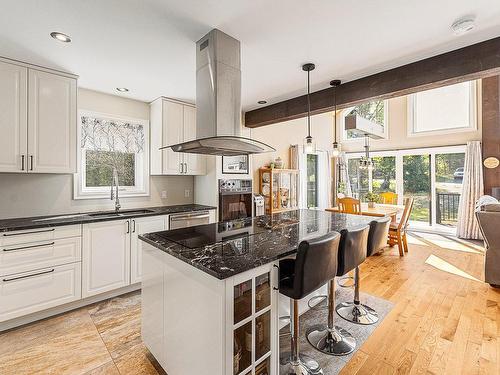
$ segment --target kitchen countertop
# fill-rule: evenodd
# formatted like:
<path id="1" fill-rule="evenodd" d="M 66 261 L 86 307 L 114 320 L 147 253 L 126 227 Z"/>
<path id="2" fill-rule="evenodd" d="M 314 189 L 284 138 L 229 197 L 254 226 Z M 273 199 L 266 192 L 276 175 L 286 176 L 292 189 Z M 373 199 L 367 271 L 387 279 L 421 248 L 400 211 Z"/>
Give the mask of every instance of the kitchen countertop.
<path id="1" fill-rule="evenodd" d="M 125 209 L 119 211 L 119 215 L 114 215 L 116 211 L 105 211 L 77 213 L 44 216 L 13 218 L 0 220 L 0 232 L 22 230 L 49 227 L 78 224 L 92 223 L 95 222 L 132 218 L 173 214 L 187 212 L 215 209 L 217 207 L 194 204 L 179 205 Z M 138 211 L 147 211 L 145 212 L 136 212 Z"/>
<path id="2" fill-rule="evenodd" d="M 302 240 L 309 239 L 325 235 L 333 231 L 339 231 L 343 229 L 352 229 L 369 224 L 375 218 L 358 215 L 352 215 L 315 210 L 296 210 L 277 214 L 210 224 L 140 235 L 139 238 L 157 248 L 221 280 L 274 261 L 292 254 L 296 252 L 298 245 Z"/>

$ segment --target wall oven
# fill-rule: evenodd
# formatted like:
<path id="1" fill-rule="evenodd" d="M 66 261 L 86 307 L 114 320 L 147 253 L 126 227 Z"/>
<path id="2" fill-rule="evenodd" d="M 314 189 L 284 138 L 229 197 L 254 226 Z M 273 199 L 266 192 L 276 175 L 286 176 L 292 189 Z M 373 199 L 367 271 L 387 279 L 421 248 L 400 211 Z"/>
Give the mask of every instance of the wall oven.
<path id="1" fill-rule="evenodd" d="M 245 218 L 252 217 L 252 207 L 253 203 L 252 186 L 252 180 L 234 179 L 221 179 L 219 182 L 219 221 L 224 221 Z"/>

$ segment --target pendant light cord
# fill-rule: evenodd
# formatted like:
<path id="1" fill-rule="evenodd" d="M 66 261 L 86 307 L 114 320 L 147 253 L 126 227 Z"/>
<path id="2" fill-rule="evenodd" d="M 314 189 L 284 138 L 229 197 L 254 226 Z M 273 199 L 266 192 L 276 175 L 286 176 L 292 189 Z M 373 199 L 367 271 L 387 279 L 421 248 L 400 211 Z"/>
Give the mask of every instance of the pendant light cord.
<path id="1" fill-rule="evenodd" d="M 310 118 L 310 72 L 308 69 L 307 73 L 308 81 L 308 92 L 307 96 L 308 110 L 308 136 L 311 137 L 311 133 Z"/>
<path id="2" fill-rule="evenodd" d="M 337 143 L 337 104 L 336 91 L 337 87 L 334 87 L 334 143 Z"/>

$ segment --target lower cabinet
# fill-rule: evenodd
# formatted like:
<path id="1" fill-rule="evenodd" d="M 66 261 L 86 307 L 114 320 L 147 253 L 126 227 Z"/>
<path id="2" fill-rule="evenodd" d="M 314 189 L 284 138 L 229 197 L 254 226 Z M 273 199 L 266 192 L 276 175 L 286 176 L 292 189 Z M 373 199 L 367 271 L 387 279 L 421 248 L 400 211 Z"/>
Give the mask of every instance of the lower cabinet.
<path id="1" fill-rule="evenodd" d="M 130 284 L 130 220 L 116 220 L 114 221 L 109 221 L 86 224 L 83 227 L 82 277 L 82 297 L 84 298 L 102 293 L 126 286 Z"/>
<path id="2" fill-rule="evenodd" d="M 40 269 L 33 271 L 2 277 L 0 282 L 0 321 L 4 321 L 67 303 L 79 300 L 81 297 L 81 262 Z"/>
<path id="3" fill-rule="evenodd" d="M 83 227 L 82 277 L 82 297 L 84 298 L 110 291 L 141 281 L 142 265 L 142 250 L 143 242 L 137 237 L 141 234 L 165 230 L 167 226 L 168 216 L 151 216 L 142 218 L 108 221 L 86 224 Z"/>
<path id="4" fill-rule="evenodd" d="M 168 216 L 155 216 L 153 217 L 132 219 L 131 242 L 131 284 L 141 282 L 142 276 L 142 249 L 144 242 L 138 238 L 139 235 L 149 233 L 166 230 L 168 226 Z"/>

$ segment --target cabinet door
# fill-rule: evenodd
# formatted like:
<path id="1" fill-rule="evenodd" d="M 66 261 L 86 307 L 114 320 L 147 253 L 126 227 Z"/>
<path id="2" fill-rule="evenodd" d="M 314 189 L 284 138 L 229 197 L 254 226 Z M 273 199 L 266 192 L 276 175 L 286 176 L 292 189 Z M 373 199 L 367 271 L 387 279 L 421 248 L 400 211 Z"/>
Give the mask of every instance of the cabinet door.
<path id="1" fill-rule="evenodd" d="M 0 62 L 0 127 L 1 131 L 0 144 L 0 172 L 26 172 L 27 136 L 27 68 L 11 64 Z"/>
<path id="2" fill-rule="evenodd" d="M 141 234 L 166 230 L 167 216 L 153 216 L 155 217 L 150 217 L 134 219 L 131 220 L 131 271 L 130 276 L 131 280 L 131 284 L 141 282 L 142 276 L 142 249 L 144 242 L 137 237 Z"/>
<path id="3" fill-rule="evenodd" d="M 87 224 L 83 226 L 82 280 L 82 296 L 83 298 L 95 295 L 122 287 L 130 284 L 130 222 L 127 220 L 116 220 L 103 222 Z"/>
<path id="4" fill-rule="evenodd" d="M 185 153 L 183 154 L 184 162 L 184 173 L 190 175 L 202 175 L 206 174 L 206 157 L 203 155 Z M 184 125 L 183 142 L 184 142 L 196 139 L 196 109 L 193 107 L 185 105 L 183 109 L 184 113 Z"/>
<path id="5" fill-rule="evenodd" d="M 38 173 L 76 173 L 76 92 L 77 88 L 75 79 L 41 71 L 29 69 L 28 116 L 28 171 Z"/>
<path id="6" fill-rule="evenodd" d="M 163 145 L 166 146 L 181 143 L 183 138 L 183 105 L 167 101 L 163 101 Z M 174 175 L 181 174 L 181 170 L 182 154 L 180 153 L 174 152 L 169 148 L 163 150 L 163 174 Z"/>
<path id="7" fill-rule="evenodd" d="M 0 322 L 4 321 L 71 302 L 79 300 L 81 296 L 81 263 L 77 262 L 69 264 L 41 269 L 33 271 L 2 277 L 0 280 Z"/>

